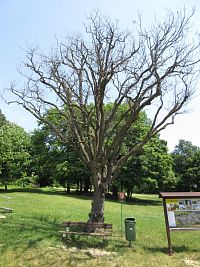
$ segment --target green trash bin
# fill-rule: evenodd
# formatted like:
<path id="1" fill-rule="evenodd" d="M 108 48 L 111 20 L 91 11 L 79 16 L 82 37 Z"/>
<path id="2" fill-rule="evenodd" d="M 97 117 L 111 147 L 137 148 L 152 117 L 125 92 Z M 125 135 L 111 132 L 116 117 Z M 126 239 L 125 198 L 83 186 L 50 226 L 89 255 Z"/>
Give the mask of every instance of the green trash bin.
<path id="1" fill-rule="evenodd" d="M 131 218 L 126 218 L 125 221 L 125 236 L 127 241 L 129 241 L 129 245 L 131 246 L 131 241 L 135 241 L 136 239 L 136 222 L 135 218 L 129 217 Z"/>

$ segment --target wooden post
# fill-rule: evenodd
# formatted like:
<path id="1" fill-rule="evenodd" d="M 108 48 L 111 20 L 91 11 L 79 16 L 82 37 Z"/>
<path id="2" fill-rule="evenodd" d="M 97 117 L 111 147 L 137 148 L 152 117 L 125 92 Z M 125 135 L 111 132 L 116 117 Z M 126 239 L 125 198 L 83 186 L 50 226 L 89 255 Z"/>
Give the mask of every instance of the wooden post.
<path id="1" fill-rule="evenodd" d="M 171 242 L 170 229 L 168 217 L 167 210 L 166 200 L 167 199 L 163 198 L 163 203 L 164 213 L 166 226 L 166 230 L 168 243 L 168 255 L 171 256 L 173 255 L 173 251 Z"/>

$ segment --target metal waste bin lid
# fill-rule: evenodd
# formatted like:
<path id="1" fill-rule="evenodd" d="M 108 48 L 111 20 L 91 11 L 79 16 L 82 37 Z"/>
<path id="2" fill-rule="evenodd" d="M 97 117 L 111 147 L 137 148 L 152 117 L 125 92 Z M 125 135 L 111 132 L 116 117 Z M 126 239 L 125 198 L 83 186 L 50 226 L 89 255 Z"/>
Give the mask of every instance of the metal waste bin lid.
<path id="1" fill-rule="evenodd" d="M 125 221 L 130 221 L 131 223 L 131 221 L 135 222 L 137 220 L 135 218 L 131 217 L 127 218 L 125 218 Z"/>

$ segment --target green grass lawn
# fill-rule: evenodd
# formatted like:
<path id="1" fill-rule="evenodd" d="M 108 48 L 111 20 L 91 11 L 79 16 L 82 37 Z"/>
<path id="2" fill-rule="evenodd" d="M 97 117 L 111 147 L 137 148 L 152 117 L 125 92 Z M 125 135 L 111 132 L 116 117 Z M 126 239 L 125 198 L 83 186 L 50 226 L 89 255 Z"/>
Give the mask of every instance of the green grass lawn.
<path id="1" fill-rule="evenodd" d="M 82 236 L 76 240 L 68 241 L 67 244 L 63 243 L 58 235 L 59 223 L 65 220 L 86 221 L 90 210 L 91 198 L 82 196 L 67 195 L 55 189 L 23 189 L 17 188 L 9 190 L 7 193 L 1 191 L 0 196 L 9 196 L 11 199 L 0 197 L 0 206 L 8 206 L 13 209 L 13 213 L 5 213 L 0 215 L 5 215 L 6 219 L 0 219 L 0 267 L 8 267 L 59 266 L 105 266 L 110 267 L 155 266 L 192 266 L 196 267 L 200 266 L 200 232 L 176 232 L 171 234 L 173 247 L 175 253 L 171 258 L 167 254 L 167 243 L 162 205 L 161 200 L 155 195 L 134 195 L 135 201 L 130 203 L 126 202 L 123 206 L 123 218 L 130 217 L 136 217 L 136 224 L 137 238 L 132 247 L 128 247 L 128 243 L 121 233 L 121 204 L 115 201 L 107 200 L 105 206 L 105 223 L 113 223 L 113 236 L 109 238 L 107 243 L 103 244 L 102 239 Z"/>

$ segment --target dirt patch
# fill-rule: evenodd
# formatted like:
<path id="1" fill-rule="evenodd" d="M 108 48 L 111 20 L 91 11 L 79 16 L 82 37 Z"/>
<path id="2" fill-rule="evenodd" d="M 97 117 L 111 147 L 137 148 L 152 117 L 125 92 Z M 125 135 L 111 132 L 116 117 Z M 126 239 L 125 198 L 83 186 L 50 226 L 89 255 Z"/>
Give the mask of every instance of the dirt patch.
<path id="1" fill-rule="evenodd" d="M 190 259 L 184 259 L 185 264 L 192 267 L 200 267 L 200 262 L 199 261 L 195 261 Z"/>
<path id="2" fill-rule="evenodd" d="M 105 250 L 92 248 L 86 249 L 79 249 L 75 247 L 68 248 L 64 246 L 62 246 L 62 249 L 66 250 L 72 253 L 81 253 L 79 252 L 92 256 L 92 257 L 109 256 L 113 256 L 115 255 L 116 257 L 117 253 L 115 252 L 110 252 Z"/>
<path id="3" fill-rule="evenodd" d="M 97 249 L 86 249 L 88 250 L 84 250 L 84 253 L 91 255 L 92 257 L 96 257 L 105 256 L 117 255 L 117 253 L 113 252 L 109 252 L 105 250 Z"/>

